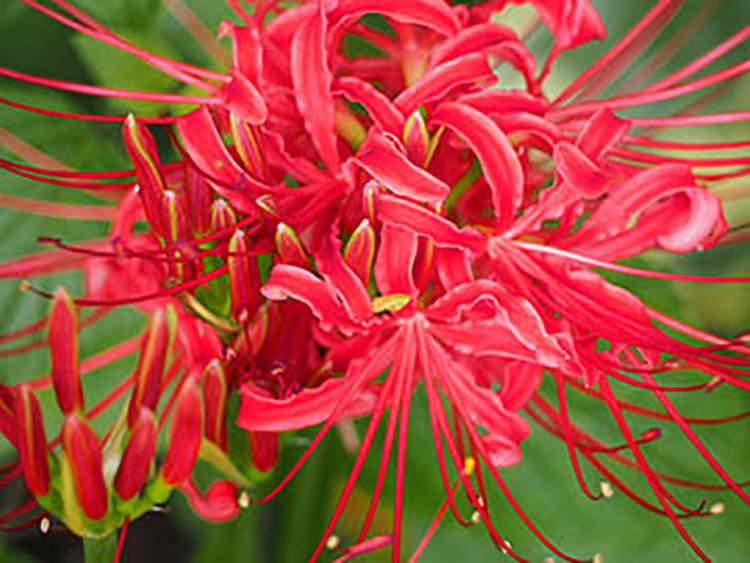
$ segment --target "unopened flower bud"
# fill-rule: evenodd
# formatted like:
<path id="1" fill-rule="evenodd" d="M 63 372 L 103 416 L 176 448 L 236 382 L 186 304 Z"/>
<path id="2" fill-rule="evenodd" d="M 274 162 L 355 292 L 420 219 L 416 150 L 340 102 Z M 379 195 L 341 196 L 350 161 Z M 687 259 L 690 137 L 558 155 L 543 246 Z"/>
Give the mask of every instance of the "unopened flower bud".
<path id="1" fill-rule="evenodd" d="M 237 487 L 228 480 L 220 480 L 212 483 L 202 495 L 191 479 L 186 479 L 179 489 L 185 494 L 193 510 L 202 519 L 214 522 L 223 522 L 236 517 L 239 511 L 238 492 Z"/>
<path id="2" fill-rule="evenodd" d="M 66 417 L 63 425 L 62 438 L 64 450 L 71 468 L 76 496 L 86 516 L 93 520 L 98 520 L 104 517 L 108 508 L 108 495 L 102 471 L 102 454 L 97 436 L 84 420 L 76 414 L 71 414 Z"/>
<path id="3" fill-rule="evenodd" d="M 279 454 L 278 434 L 271 432 L 248 432 L 250 446 L 251 456 L 253 463 L 257 469 L 263 472 L 270 471 L 275 465 L 278 460 Z"/>
<path id="4" fill-rule="evenodd" d="M 378 199 L 381 189 L 379 183 L 372 179 L 371 181 L 367 182 L 363 188 L 362 197 L 362 205 L 371 225 L 375 225 L 378 213 Z"/>
<path id="5" fill-rule="evenodd" d="M 161 392 L 162 378 L 170 347 L 171 335 L 170 325 L 174 323 L 174 311 L 171 307 L 167 309 L 157 309 L 152 315 L 141 342 L 140 352 L 128 414 L 128 424 L 131 429 L 142 407 L 155 411 Z"/>
<path id="6" fill-rule="evenodd" d="M 68 414 L 81 411 L 83 407 L 83 395 L 80 380 L 78 362 L 78 323 L 75 305 L 70 297 L 63 288 L 59 288 L 55 294 L 49 321 L 49 345 L 51 357 L 51 375 L 58 403 L 63 413 Z"/>
<path id="7" fill-rule="evenodd" d="M 296 266 L 304 268 L 309 266 L 309 259 L 307 253 L 304 248 L 295 231 L 289 226 L 284 223 L 280 223 L 277 225 L 275 238 L 277 251 L 282 263 Z"/>
<path id="8" fill-rule="evenodd" d="M 219 446 L 222 450 L 226 450 L 227 446 L 226 423 L 226 409 L 228 390 L 226 378 L 223 367 L 217 359 L 208 364 L 205 370 L 203 384 L 203 390 L 205 421 L 205 437 Z"/>
<path id="9" fill-rule="evenodd" d="M 123 135 L 126 149 L 129 154 L 134 165 L 140 189 L 139 193 L 147 218 L 152 229 L 158 234 L 162 233 L 160 212 L 161 206 L 161 197 L 166 187 L 155 141 L 146 127 L 138 123 L 131 113 L 124 122 Z"/>
<path id="10" fill-rule="evenodd" d="M 212 203 L 210 211 L 211 215 L 211 227 L 213 231 L 227 231 L 233 228 L 233 227 L 236 222 L 236 217 L 230 206 L 224 200 L 218 199 Z"/>
<path id="11" fill-rule="evenodd" d="M 344 260 L 349 267 L 356 273 L 366 287 L 369 282 L 375 251 L 375 233 L 369 220 L 365 218 L 351 235 L 344 249 Z"/>
<path id="12" fill-rule="evenodd" d="M 185 381 L 179 394 L 172 422 L 168 447 L 161 472 L 163 480 L 167 485 L 179 485 L 190 475 L 198 456 L 202 439 L 202 410 L 200 392 L 193 378 L 189 376 Z"/>
<path id="13" fill-rule="evenodd" d="M 114 489 L 122 500 L 127 500 L 133 497 L 146 483 L 154 453 L 156 441 L 156 424 L 152 410 L 141 408 L 138 415 L 133 424 L 131 434 L 121 459 L 113 484 Z"/>
<path id="14" fill-rule="evenodd" d="M 184 186 L 185 202 L 185 207 L 190 220 L 193 233 L 199 235 L 207 233 L 211 225 L 211 206 L 213 198 L 213 191 L 206 180 L 194 166 L 190 165 L 186 165 L 185 170 L 185 182 Z"/>
<path id="15" fill-rule="evenodd" d="M 162 221 L 164 229 L 163 235 L 168 246 L 174 245 L 189 236 L 186 212 L 182 200 L 177 193 L 171 190 L 166 190 L 162 197 Z"/>
<path id="16" fill-rule="evenodd" d="M 243 325 L 254 312 L 261 302 L 260 291 L 260 277 L 256 259 L 250 254 L 247 239 L 243 231 L 237 230 L 229 242 L 229 256 L 227 261 L 230 285 L 231 307 L 231 316 Z"/>
<path id="17" fill-rule="evenodd" d="M 267 170 L 265 154 L 262 138 L 259 129 L 243 119 L 234 114 L 230 114 L 230 126 L 235 148 L 240 159 L 246 170 L 256 179 L 264 181 L 267 175 Z"/>
<path id="18" fill-rule="evenodd" d="M 418 166 L 424 166 L 429 145 L 430 139 L 426 124 L 420 110 L 415 110 L 405 122 L 403 132 L 402 139 L 407 151 L 407 155 L 412 162 Z"/>
<path id="19" fill-rule="evenodd" d="M 26 484 L 30 492 L 36 496 L 45 496 L 50 488 L 50 472 L 47 457 L 47 445 L 41 412 L 37 399 L 31 390 L 27 385 L 20 385 L 17 390 L 14 407 L 17 433 L 17 447 Z"/>
<path id="20" fill-rule="evenodd" d="M 0 382 L 0 434 L 4 435 L 14 446 L 17 442 L 17 426 L 14 402 L 14 397 L 9 388 Z"/>

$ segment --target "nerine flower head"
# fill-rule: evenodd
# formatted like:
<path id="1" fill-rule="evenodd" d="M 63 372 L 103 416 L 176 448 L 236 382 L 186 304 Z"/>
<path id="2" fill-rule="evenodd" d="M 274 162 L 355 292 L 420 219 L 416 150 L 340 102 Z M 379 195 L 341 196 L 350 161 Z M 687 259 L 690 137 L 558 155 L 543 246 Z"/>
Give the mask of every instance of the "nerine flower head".
<path id="1" fill-rule="evenodd" d="M 271 500 L 303 466 L 334 425 L 345 433 L 352 417 L 369 416 L 351 471 L 313 559 L 327 547 L 347 558 L 390 546 L 395 561 L 406 548 L 402 532 L 413 396 L 424 391 L 444 500 L 412 557 L 419 558 L 448 508 L 460 524 L 483 523 L 496 546 L 521 561 L 494 518 L 488 488 L 493 482 L 527 527 L 558 557 L 575 561 L 544 535 L 507 485 L 501 468 L 524 463 L 521 445 L 531 432 L 530 419 L 565 443 L 577 483 L 595 501 L 618 489 L 647 509 L 667 516 L 701 559 L 708 559 L 683 524 L 683 518 L 717 513 L 713 507 L 688 508 L 665 484 L 709 490 L 730 489 L 746 503 L 750 497 L 695 434 L 694 425 L 734 423 L 747 412 L 714 419 L 684 417 L 670 398 L 671 393 L 708 391 L 719 385 L 748 391 L 748 342 L 715 337 L 669 318 L 591 268 L 678 281 L 748 283 L 748 277 L 712 278 L 641 270 L 616 262 L 654 248 L 675 254 L 705 249 L 729 239 L 722 201 L 712 189 L 717 182 L 747 176 L 746 159 L 734 157 L 690 158 L 669 152 L 747 149 L 747 141 L 677 142 L 655 137 L 664 127 L 708 125 L 748 120 L 747 112 L 623 118 L 623 110 L 693 95 L 747 73 L 746 61 L 701 76 L 708 65 L 748 40 L 746 28 L 678 71 L 636 89 L 601 97 L 614 76 L 630 64 L 673 16 L 679 2 L 658 1 L 636 26 L 557 96 L 548 95 L 548 79 L 563 51 L 605 36 L 603 23 L 588 0 L 531 1 L 532 25 L 508 27 L 503 18 L 521 1 L 488 1 L 467 7 L 436 0 L 412 1 L 322 0 L 284 9 L 275 1 L 257 2 L 250 11 L 230 0 L 242 24 L 223 22 L 218 33 L 232 44 L 232 64 L 227 72 L 216 72 L 148 53 L 111 32 L 65 1 L 56 1 L 57 10 L 28 0 L 24 3 L 74 30 L 122 50 L 205 95 L 167 94 L 97 87 L 0 69 L 4 77 L 82 94 L 199 106 L 185 115 L 154 117 L 86 115 L 51 111 L 3 99 L 14 108 L 71 118 L 120 123 L 131 170 L 92 173 L 49 169 L 33 151 L 22 151 L 32 165 L 1 160 L 2 169 L 43 182 L 108 195 L 114 204 L 104 212 L 87 205 L 4 200 L 9 206 L 62 215 L 103 217 L 112 222 L 107 238 L 71 245 L 58 238 L 40 239 L 54 248 L 0 264 L 0 277 L 19 278 L 76 269 L 84 274 L 85 294 L 73 300 L 62 288 L 52 295 L 25 283 L 24 287 L 54 300 L 49 319 L 2 337 L 8 342 L 49 326 L 52 378 L 5 389 L 0 393 L 0 429 L 17 450 L 27 487 L 42 507 L 81 535 L 105 534 L 181 489 L 199 516 L 222 522 L 251 502 L 240 489 L 267 478 L 279 457 L 279 433 L 319 428 L 292 471 L 255 504 Z M 656 427 L 637 434 L 624 415 L 626 411 L 675 424 L 723 482 L 723 486 L 688 481 L 652 468 L 643 450 L 661 435 Z M 150 319 L 142 336 L 90 358 L 79 359 L 77 332 L 118 306 L 133 305 Z M 373 493 L 360 530 L 345 548 L 335 535 L 381 426 L 385 431 Z M 80 375 L 138 351 L 137 368 L 99 403 L 86 412 Z M 572 389 L 600 400 L 626 444 L 609 445 L 581 426 L 566 394 Z M 60 438 L 48 442 L 33 389 L 52 384 L 64 419 Z M 396 458 L 392 533 L 371 534 L 391 458 Z M 540 20 L 553 35 L 542 69 L 524 40 Z M 91 422 L 132 388 L 115 424 L 100 439 Z M 225 475 L 201 492 L 192 476 L 198 458 Z M 645 497 L 620 476 L 619 465 L 642 474 L 657 501 Z M 167 124 L 177 160 L 162 155 L 152 130 Z M 241 428 L 249 447 L 243 457 L 229 447 L 227 425 Z M 624 387 L 655 396 L 661 411 L 617 395 Z M 606 480 L 598 494 L 586 483 L 581 456 Z M 156 454 L 155 441 L 170 416 L 169 444 L 163 460 Z M 352 35 L 376 51 L 376 57 L 359 56 L 346 48 Z M 669 384 L 686 370 L 698 370 L 700 384 Z M 229 398 L 238 391 L 242 402 L 237 420 L 228 420 Z M 515 72 L 519 87 L 507 88 L 498 76 Z M 471 513 L 463 515 L 458 490 L 464 491 Z M 35 507 L 31 502 L 7 518 L 23 516 Z M 550 380 L 554 397 L 546 398 L 544 379 Z"/>

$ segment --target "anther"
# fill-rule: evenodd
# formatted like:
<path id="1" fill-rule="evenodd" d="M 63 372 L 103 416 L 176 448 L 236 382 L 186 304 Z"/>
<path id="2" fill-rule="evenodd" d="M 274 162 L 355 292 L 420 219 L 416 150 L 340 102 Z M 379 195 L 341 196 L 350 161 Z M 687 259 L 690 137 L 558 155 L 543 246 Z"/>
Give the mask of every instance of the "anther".
<path id="1" fill-rule="evenodd" d="M 332 535 L 327 539 L 326 544 L 327 549 L 331 550 L 335 550 L 339 547 L 341 542 L 339 536 L 336 535 Z"/>
<path id="2" fill-rule="evenodd" d="M 504 545 L 501 545 L 500 550 L 505 554 L 509 553 L 507 552 L 512 549 L 512 545 L 510 541 L 506 540 L 503 541 Z"/>
<path id="3" fill-rule="evenodd" d="M 238 497 L 237 502 L 240 508 L 245 509 L 250 508 L 251 500 L 249 495 L 246 491 L 242 491 Z"/>
<path id="4" fill-rule="evenodd" d="M 463 471 L 466 476 L 472 475 L 476 467 L 476 460 L 472 457 L 466 457 L 464 461 L 464 467 Z"/>
<path id="5" fill-rule="evenodd" d="M 614 494 L 614 490 L 612 486 L 609 482 L 605 481 L 600 481 L 600 490 L 602 495 L 606 498 L 612 498 Z"/>
<path id="6" fill-rule="evenodd" d="M 47 534 L 49 531 L 51 527 L 51 522 L 49 518 L 45 517 L 44 517 L 40 520 L 39 525 L 39 529 L 42 534 Z"/>
<path id="7" fill-rule="evenodd" d="M 594 555 L 591 560 L 591 563 L 603 563 L 604 561 L 602 554 L 598 553 Z"/>
<path id="8" fill-rule="evenodd" d="M 725 509 L 725 504 L 722 502 L 717 502 L 713 504 L 709 507 L 709 512 L 714 515 L 718 515 L 724 513 Z"/>
<path id="9" fill-rule="evenodd" d="M 481 513 L 478 511 L 474 511 L 472 515 L 471 516 L 470 520 L 473 525 L 478 525 L 481 521 L 482 520 Z"/>
<path id="10" fill-rule="evenodd" d="M 32 287 L 31 283 L 28 280 L 24 280 L 19 283 L 19 290 L 22 292 L 26 292 L 31 291 Z"/>
<path id="11" fill-rule="evenodd" d="M 723 381 L 723 379 L 717 376 L 711 379 L 706 385 L 704 389 L 706 393 L 709 393 L 715 390 Z"/>

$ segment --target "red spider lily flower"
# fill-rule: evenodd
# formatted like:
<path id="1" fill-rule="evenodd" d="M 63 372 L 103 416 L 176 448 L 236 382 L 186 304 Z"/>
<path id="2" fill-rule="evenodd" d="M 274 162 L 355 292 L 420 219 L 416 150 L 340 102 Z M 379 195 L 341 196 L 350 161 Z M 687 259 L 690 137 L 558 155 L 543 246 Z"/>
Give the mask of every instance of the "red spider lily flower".
<path id="1" fill-rule="evenodd" d="M 117 204 L 105 209 L 10 200 L 15 208 L 113 221 L 107 238 L 70 245 L 59 239 L 42 239 L 53 249 L 0 264 L 0 277 L 26 277 L 77 269 L 85 273 L 85 294 L 75 301 L 59 290 L 54 299 L 49 321 L 53 385 L 65 417 L 61 441 L 78 502 L 91 520 L 103 519 L 109 510 L 101 444 L 87 423 L 133 387 L 127 415 L 130 440 L 112 445 L 120 464 L 113 486 L 120 499 L 162 500 L 174 486 L 182 490 L 200 517 L 221 521 L 237 515 L 239 477 L 227 446 L 227 401 L 239 389 L 243 403 L 236 423 L 247 431 L 253 465 L 262 472 L 273 469 L 279 457 L 279 433 L 322 425 L 300 461 L 260 503 L 272 498 L 298 471 L 333 425 L 364 414 L 370 417 L 349 478 L 313 559 L 328 545 L 348 558 L 390 545 L 394 561 L 401 556 L 407 441 L 414 390 L 424 389 L 445 501 L 413 557 L 417 559 L 448 508 L 462 525 L 481 520 L 497 546 L 521 561 L 492 520 L 487 488 L 492 480 L 526 525 L 558 556 L 572 561 L 534 525 L 506 484 L 500 469 L 522 462 L 521 444 L 530 433 L 529 418 L 565 443 L 577 482 L 592 500 L 618 489 L 647 509 L 667 516 L 700 557 L 707 559 L 681 522 L 712 511 L 686 507 L 666 484 L 709 490 L 727 487 L 748 503 L 748 495 L 697 436 L 692 425 L 729 423 L 748 413 L 714 419 L 689 418 L 678 411 L 669 393 L 711 390 L 717 384 L 747 392 L 748 344 L 709 335 L 662 315 L 591 268 L 664 279 L 737 282 L 748 278 L 704 278 L 639 270 L 615 262 L 652 249 L 681 254 L 723 243 L 728 226 L 714 182 L 748 175 L 744 157 L 694 158 L 663 153 L 747 148 L 747 142 L 679 143 L 654 137 L 664 127 L 747 121 L 748 112 L 625 118 L 614 113 L 674 99 L 725 84 L 749 70 L 745 62 L 696 78 L 707 66 L 748 39 L 746 28 L 677 72 L 630 92 L 631 78 L 608 97 L 599 96 L 674 15 L 678 2 L 660 1 L 626 36 L 556 97 L 547 96 L 547 77 L 560 52 L 605 35 L 602 23 L 588 0 L 529 1 L 555 39 L 541 72 L 520 31 L 501 25 L 502 9 L 521 0 L 490 1 L 467 8 L 439 0 L 319 0 L 283 10 L 276 1 L 257 2 L 251 15 L 229 0 L 244 25 L 223 24 L 219 33 L 232 39 L 233 68 L 222 74 L 144 52 L 62 0 L 53 9 L 25 0 L 28 5 L 83 34 L 117 47 L 205 95 L 163 94 L 96 87 L 0 69 L 0 76 L 83 94 L 200 106 L 186 115 L 151 118 L 65 114 L 3 100 L 7 105 L 50 115 L 121 123 L 132 170 L 93 173 L 61 170 L 32 160 L 31 166 L 0 160 L 0 167 L 26 178 L 103 195 Z M 29 389 L 22 387 L 0 393 L 0 428 L 21 451 L 21 465 L 32 493 L 43 497 L 56 483 L 45 471 L 46 452 L 39 409 Z M 622 411 L 674 423 L 725 484 L 694 483 L 653 469 L 643 451 L 661 432 L 653 427 L 637 435 Z M 134 304 L 151 318 L 143 336 L 78 363 L 77 332 L 116 306 Z M 333 535 L 383 422 L 386 436 L 370 505 L 353 546 L 341 548 Z M 80 374 L 139 350 L 137 370 L 84 415 Z M 625 440 L 625 445 L 608 445 L 581 427 L 566 394 L 572 390 L 599 398 Z M 393 533 L 369 537 L 391 456 L 396 461 Z M 218 480 L 201 494 L 191 478 L 198 456 L 213 460 L 233 481 Z M 158 475 L 150 477 L 157 431 L 172 414 L 168 450 Z M 171 137 L 179 159 L 163 158 L 148 127 L 175 124 Z M 623 465 L 643 475 L 658 503 L 632 490 L 612 467 Z M 380 50 L 380 57 L 349 56 L 344 38 L 353 34 Z M 612 484 L 595 495 L 584 480 L 581 456 Z M 614 382 L 654 396 L 661 410 L 624 400 Z M 668 385 L 666 378 L 686 368 L 701 372 L 699 385 Z M 501 64 L 517 72 L 524 90 L 509 90 L 497 77 Z M 464 519 L 453 497 L 461 487 L 475 513 Z M 44 329 L 41 321 L 7 336 L 10 341 Z M 556 396 L 547 400 L 540 384 L 550 378 Z M 384 17 L 380 28 L 361 18 L 372 12 Z M 96 309 L 77 323 L 75 307 Z M 123 439 L 115 425 L 106 436 Z"/>
<path id="2" fill-rule="evenodd" d="M 491 281 L 463 283 L 423 310 L 416 304 L 421 301 L 412 273 L 420 239 L 401 228 L 383 227 L 380 245 L 373 272 L 382 296 L 371 300 L 360 278 L 344 262 L 333 241 L 316 256 L 315 264 L 323 279 L 316 278 L 301 268 L 283 265 L 276 266 L 262 292 L 271 299 L 295 298 L 307 304 L 330 336 L 332 360 L 349 366 L 344 379 L 330 379 L 316 389 L 304 390 L 292 398 L 279 401 L 260 394 L 253 386 L 245 386 L 238 424 L 250 430 L 275 431 L 303 428 L 321 422 L 325 423 L 314 444 L 357 396 L 390 365 L 384 384 L 374 391 L 378 398 L 353 469 L 336 510 L 314 557 L 319 553 L 340 517 L 388 404 L 391 408 L 377 489 L 358 540 L 365 538 L 379 500 L 380 488 L 395 436 L 397 421 L 400 427 L 397 443 L 396 517 L 393 536 L 394 554 L 400 550 L 400 515 L 404 482 L 404 456 L 412 390 L 422 379 L 428 396 L 441 476 L 447 488 L 448 465 L 439 445 L 446 438 L 453 463 L 461 467 L 466 456 L 479 456 L 504 488 L 504 483 L 495 468 L 518 463 L 520 456 L 519 443 L 528 435 L 529 427 L 508 405 L 519 409 L 534 392 L 540 378 L 530 377 L 505 386 L 502 394 L 496 394 L 480 383 L 480 371 L 484 358 L 501 358 L 560 369 L 573 374 L 579 369 L 563 345 L 547 332 L 528 301 L 507 293 L 501 286 Z M 463 451 L 464 445 L 454 441 L 439 394 L 449 402 L 472 441 L 472 451 Z M 467 483 L 467 491 L 475 507 L 487 518 L 482 492 Z M 488 527 L 498 543 L 503 541 L 489 522 Z M 485 335 L 481 347 L 476 346 L 478 334 Z M 341 342 L 334 332 L 350 337 Z M 477 426 L 487 432 L 480 438 Z"/>

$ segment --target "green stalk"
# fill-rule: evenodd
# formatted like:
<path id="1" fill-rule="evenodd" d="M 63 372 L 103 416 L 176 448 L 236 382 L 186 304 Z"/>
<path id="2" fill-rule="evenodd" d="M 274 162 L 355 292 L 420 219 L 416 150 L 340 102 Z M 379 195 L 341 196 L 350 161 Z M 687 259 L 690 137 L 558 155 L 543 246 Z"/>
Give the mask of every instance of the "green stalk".
<path id="1" fill-rule="evenodd" d="M 118 538 L 118 534 L 114 532 L 98 538 L 83 537 L 83 543 L 84 559 L 85 563 L 112 563 L 115 559 L 117 548 Z"/>

